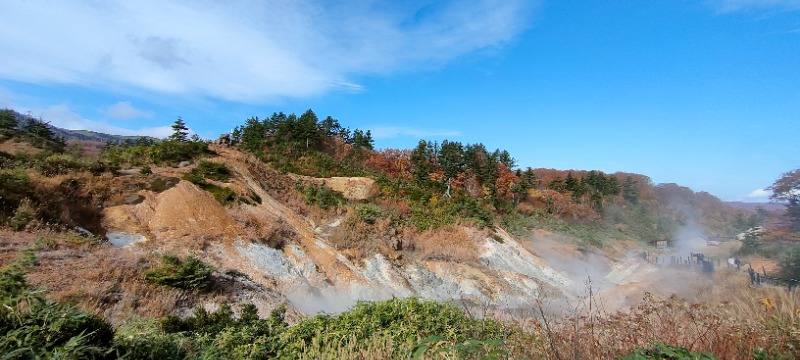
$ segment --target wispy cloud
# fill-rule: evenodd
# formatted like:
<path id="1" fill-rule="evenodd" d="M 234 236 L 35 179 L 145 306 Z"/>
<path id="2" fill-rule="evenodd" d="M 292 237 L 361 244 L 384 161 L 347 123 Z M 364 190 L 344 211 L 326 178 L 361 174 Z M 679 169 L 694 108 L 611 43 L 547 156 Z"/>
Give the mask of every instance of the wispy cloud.
<path id="1" fill-rule="evenodd" d="M 720 12 L 724 13 L 729 12 L 753 10 L 800 10 L 800 0 L 709 0 L 710 5 Z"/>
<path id="2" fill-rule="evenodd" d="M 366 74 L 383 74 L 438 65 L 469 52 L 506 43 L 524 30 L 533 5 L 524 0 L 464 0 L 404 2 L 283 0 L 245 1 L 114 0 L 100 1 L 83 0 L 58 2 L 15 1 L 3 5 L 4 19 L 0 24 L 0 78 L 33 83 L 65 83 L 97 88 L 132 89 L 162 93 L 209 97 L 240 102 L 257 103 L 284 96 L 303 97 L 335 89 L 360 90 L 360 85 L 353 79 Z"/>
<path id="3" fill-rule="evenodd" d="M 171 134 L 172 130 L 170 126 L 131 129 L 114 126 L 102 121 L 92 120 L 87 119 L 72 111 L 68 105 L 64 104 L 61 104 L 39 109 L 31 109 L 30 114 L 35 117 L 40 118 L 55 126 L 67 129 L 75 130 L 88 129 L 93 131 L 117 135 L 145 135 L 157 138 L 164 138 Z"/>
<path id="4" fill-rule="evenodd" d="M 764 200 L 766 201 L 772 193 L 768 190 L 762 189 L 756 189 L 747 195 L 746 198 L 753 200 L 754 199 Z"/>
<path id="5" fill-rule="evenodd" d="M 148 118 L 153 117 L 154 114 L 151 112 L 141 110 L 135 107 L 129 102 L 119 102 L 115 104 L 104 108 L 100 110 L 101 114 L 117 119 L 125 119 Z"/>
<path id="6" fill-rule="evenodd" d="M 374 139 L 384 139 L 400 137 L 414 137 L 418 138 L 433 137 L 455 137 L 463 135 L 460 131 L 446 130 L 435 130 L 414 128 L 395 126 L 373 126 L 375 127 L 370 127 L 371 133 Z"/>

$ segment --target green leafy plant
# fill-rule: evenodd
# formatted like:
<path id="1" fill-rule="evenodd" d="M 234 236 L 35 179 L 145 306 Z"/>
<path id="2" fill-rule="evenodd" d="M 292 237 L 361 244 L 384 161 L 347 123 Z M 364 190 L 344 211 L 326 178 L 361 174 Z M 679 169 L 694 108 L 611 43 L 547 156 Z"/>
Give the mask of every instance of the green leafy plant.
<path id="1" fill-rule="evenodd" d="M 222 163 L 211 162 L 205 161 L 200 161 L 197 166 L 192 172 L 197 174 L 205 178 L 218 181 L 228 181 L 230 177 L 230 170 Z"/>
<path id="2" fill-rule="evenodd" d="M 203 262 L 194 256 L 190 256 L 183 260 L 173 255 L 163 255 L 160 264 L 152 268 L 145 273 L 145 278 L 149 281 L 156 284 L 185 290 L 196 291 L 207 289 L 211 286 L 212 280 L 211 274 L 217 269 L 212 266 Z"/>
<path id="3" fill-rule="evenodd" d="M 9 220 L 9 226 L 13 229 L 17 231 L 24 229 L 35 217 L 36 213 L 36 210 L 32 202 L 29 198 L 24 198 L 20 203 L 13 216 Z"/>
<path id="4" fill-rule="evenodd" d="M 378 218 L 386 217 L 386 215 L 381 207 L 373 204 L 359 204 L 354 208 L 355 212 L 357 218 L 362 221 L 373 225 Z"/>
<path id="5" fill-rule="evenodd" d="M 320 185 L 314 184 L 312 183 L 305 187 L 298 184 L 298 189 L 301 190 L 307 202 L 326 209 L 335 206 L 337 206 L 345 202 L 343 196 L 339 193 L 332 190 L 324 184 Z"/>

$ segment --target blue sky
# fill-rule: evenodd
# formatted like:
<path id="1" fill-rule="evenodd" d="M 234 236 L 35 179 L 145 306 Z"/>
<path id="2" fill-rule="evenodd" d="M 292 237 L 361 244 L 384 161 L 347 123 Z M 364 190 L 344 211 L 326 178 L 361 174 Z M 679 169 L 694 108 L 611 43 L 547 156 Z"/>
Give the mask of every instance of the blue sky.
<path id="1" fill-rule="evenodd" d="M 265 117 L 276 111 L 301 113 L 310 107 L 321 117 L 331 115 L 350 128 L 372 129 L 378 148 L 412 148 L 420 138 L 439 141 L 447 139 L 509 150 L 521 166 L 635 172 L 650 176 L 656 183 L 673 182 L 729 200 L 765 201 L 765 188 L 784 172 L 800 167 L 800 148 L 796 136 L 800 118 L 800 0 L 638 0 L 626 1 L 519 0 L 385 1 L 166 1 L 18 1 L 5 3 L 0 35 L 0 106 L 31 113 L 62 127 L 125 134 L 168 135 L 170 125 L 179 115 L 199 135 L 211 139 L 254 116 Z"/>

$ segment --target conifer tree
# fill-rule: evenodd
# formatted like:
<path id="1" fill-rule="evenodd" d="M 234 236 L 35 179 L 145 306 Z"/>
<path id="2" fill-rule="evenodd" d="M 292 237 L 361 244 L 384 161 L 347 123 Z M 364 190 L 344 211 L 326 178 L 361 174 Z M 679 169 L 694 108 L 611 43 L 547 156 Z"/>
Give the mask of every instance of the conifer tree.
<path id="1" fill-rule="evenodd" d="M 5 110 L 0 111 L 0 130 L 14 130 L 18 127 L 18 122 L 15 114 L 12 110 L 8 109 L 3 109 Z"/>
<path id="2" fill-rule="evenodd" d="M 182 142 L 188 141 L 188 128 L 180 116 L 172 125 L 173 133 L 168 138 L 168 140 Z"/>

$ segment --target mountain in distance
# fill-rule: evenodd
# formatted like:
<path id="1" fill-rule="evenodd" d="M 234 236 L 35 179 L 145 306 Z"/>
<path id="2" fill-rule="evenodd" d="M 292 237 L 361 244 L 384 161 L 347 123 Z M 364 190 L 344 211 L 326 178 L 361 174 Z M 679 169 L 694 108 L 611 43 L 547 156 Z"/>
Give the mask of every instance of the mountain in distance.
<path id="1" fill-rule="evenodd" d="M 108 143 L 109 142 L 119 143 L 130 142 L 134 142 L 140 139 L 147 139 L 156 140 L 158 139 L 147 136 L 129 136 L 108 134 L 87 130 L 71 130 L 58 127 L 53 125 L 48 121 L 40 119 L 36 119 L 29 115 L 22 114 L 14 110 L 12 110 L 18 121 L 20 128 L 24 127 L 30 120 L 37 120 L 46 124 L 54 133 L 56 137 L 64 138 L 66 140 L 73 140 Z"/>
<path id="2" fill-rule="evenodd" d="M 782 203 L 768 202 L 746 202 L 730 201 L 725 203 L 734 208 L 747 210 L 751 211 L 755 211 L 759 208 L 772 212 L 779 212 L 785 210 L 786 205 Z"/>

